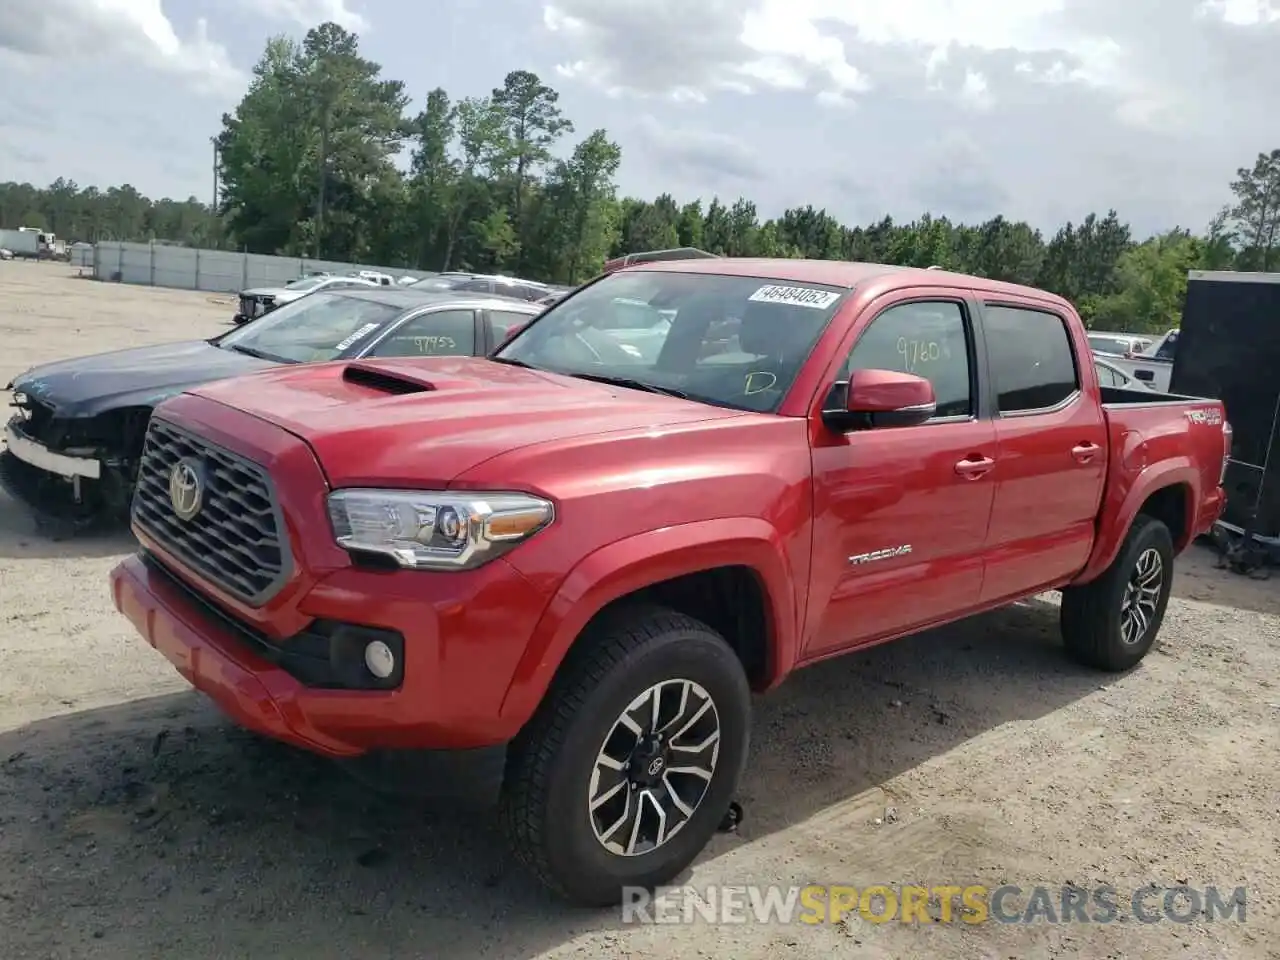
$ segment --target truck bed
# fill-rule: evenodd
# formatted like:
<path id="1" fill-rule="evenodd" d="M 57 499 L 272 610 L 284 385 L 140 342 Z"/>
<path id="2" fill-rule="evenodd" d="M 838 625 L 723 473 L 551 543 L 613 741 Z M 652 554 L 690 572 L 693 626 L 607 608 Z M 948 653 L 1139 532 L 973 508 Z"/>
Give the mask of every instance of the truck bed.
<path id="1" fill-rule="evenodd" d="M 1171 403 L 1201 403 L 1214 402 L 1208 399 L 1146 390 L 1103 386 L 1100 389 L 1103 406 L 1165 405 Z"/>
<path id="2" fill-rule="evenodd" d="M 1180 548 L 1197 532 L 1203 532 L 1220 511 L 1219 485 L 1228 445 L 1227 425 L 1221 403 L 1216 400 L 1157 393 L 1135 389 L 1101 387 L 1102 409 L 1107 422 L 1109 458 L 1100 529 L 1120 531 L 1127 530 L 1136 502 L 1151 481 L 1142 478 L 1152 470 L 1161 472 L 1164 483 L 1180 484 L 1188 495 L 1187 503 L 1176 512 L 1181 514 Z"/>

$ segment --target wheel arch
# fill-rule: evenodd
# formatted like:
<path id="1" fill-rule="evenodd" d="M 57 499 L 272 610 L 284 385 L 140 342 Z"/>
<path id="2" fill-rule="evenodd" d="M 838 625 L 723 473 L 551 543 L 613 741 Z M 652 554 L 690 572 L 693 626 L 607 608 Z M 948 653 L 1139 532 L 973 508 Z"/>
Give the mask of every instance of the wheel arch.
<path id="1" fill-rule="evenodd" d="M 1183 551 L 1190 542 L 1195 523 L 1195 513 L 1200 483 L 1200 472 L 1188 459 L 1181 457 L 1154 465 L 1140 473 L 1116 505 L 1105 499 L 1099 522 L 1099 531 L 1093 552 L 1085 568 L 1074 580 L 1072 584 L 1084 584 L 1096 579 L 1110 566 L 1121 549 L 1138 514 L 1154 516 L 1169 527 L 1174 543 L 1175 555 Z"/>
<path id="2" fill-rule="evenodd" d="M 797 621 L 794 581 L 781 536 L 771 524 L 761 518 L 723 518 L 668 527 L 609 544 L 580 561 L 566 577 L 545 610 L 516 669 L 501 706 L 502 717 L 522 725 L 532 716 L 574 644 L 591 625 L 632 603 L 659 604 L 696 618 L 723 635 L 738 654 L 754 689 L 761 690 L 776 684 L 790 669 L 795 657 Z"/>

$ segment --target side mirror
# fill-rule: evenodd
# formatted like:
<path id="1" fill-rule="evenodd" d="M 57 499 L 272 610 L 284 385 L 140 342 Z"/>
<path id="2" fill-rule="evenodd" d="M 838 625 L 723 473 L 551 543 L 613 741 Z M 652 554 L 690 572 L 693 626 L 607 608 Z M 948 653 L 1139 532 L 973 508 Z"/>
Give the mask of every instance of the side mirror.
<path id="1" fill-rule="evenodd" d="M 823 411 L 823 420 L 834 428 L 843 431 L 855 429 L 915 426 L 926 422 L 936 414 L 936 400 L 932 385 L 927 379 L 893 370 L 856 370 L 843 391 L 845 398 L 843 407 Z M 833 398 L 839 395 L 840 390 L 832 390 Z"/>

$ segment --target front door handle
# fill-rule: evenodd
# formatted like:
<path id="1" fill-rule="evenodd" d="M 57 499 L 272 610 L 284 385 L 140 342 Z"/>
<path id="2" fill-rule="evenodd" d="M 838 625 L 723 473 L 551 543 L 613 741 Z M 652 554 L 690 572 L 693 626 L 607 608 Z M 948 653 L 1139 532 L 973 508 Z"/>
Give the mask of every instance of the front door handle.
<path id="1" fill-rule="evenodd" d="M 1071 452 L 1074 459 L 1081 464 L 1086 464 L 1092 461 L 1098 453 L 1100 449 L 1098 445 L 1091 442 L 1087 442 L 1073 447 Z"/>
<path id="2" fill-rule="evenodd" d="M 972 480 L 977 479 L 989 472 L 994 467 L 994 460 L 986 457 L 972 456 L 955 463 L 955 472 L 966 479 Z"/>

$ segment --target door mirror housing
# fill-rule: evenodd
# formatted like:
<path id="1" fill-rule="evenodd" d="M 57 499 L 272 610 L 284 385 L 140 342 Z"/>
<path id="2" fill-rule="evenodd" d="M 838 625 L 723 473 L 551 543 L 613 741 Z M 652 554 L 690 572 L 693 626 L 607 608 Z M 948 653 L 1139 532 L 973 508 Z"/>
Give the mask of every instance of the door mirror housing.
<path id="1" fill-rule="evenodd" d="M 844 432 L 857 429 L 913 426 L 925 423 L 936 414 L 936 400 L 932 385 L 927 379 L 903 372 L 870 369 L 854 371 L 847 384 L 836 383 L 830 394 L 833 401 L 843 396 L 843 406 L 830 405 L 829 409 L 823 411 L 823 420 L 834 429 Z"/>

